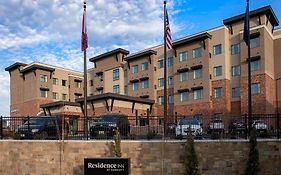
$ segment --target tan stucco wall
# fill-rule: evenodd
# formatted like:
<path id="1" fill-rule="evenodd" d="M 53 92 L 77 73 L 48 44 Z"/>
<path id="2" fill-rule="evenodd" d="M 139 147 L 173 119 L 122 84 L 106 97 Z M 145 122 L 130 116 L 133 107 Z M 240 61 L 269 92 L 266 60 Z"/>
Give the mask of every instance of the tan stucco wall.
<path id="1" fill-rule="evenodd" d="M 0 174 L 13 175 L 23 174 L 38 175 L 52 175 L 56 174 L 69 175 L 83 175 L 83 164 L 84 158 L 113 157 L 112 145 L 112 141 L 64 141 L 64 143 L 57 141 L 11 141 L 2 140 L 0 143 Z M 184 148 L 184 141 L 166 142 L 163 145 L 161 141 L 121 141 L 122 156 L 131 158 L 131 175 L 156 175 L 161 174 L 162 168 L 162 161 L 164 158 L 164 175 L 184 175 L 184 161 L 185 157 Z M 248 158 L 249 146 L 247 141 L 243 140 L 241 141 L 196 141 L 195 145 L 199 163 L 199 168 L 202 175 L 207 175 L 242 174 Z M 281 172 L 281 168 L 280 164 L 281 160 L 281 141 L 259 141 L 258 146 L 260 163 L 258 175 L 277 175 Z"/>

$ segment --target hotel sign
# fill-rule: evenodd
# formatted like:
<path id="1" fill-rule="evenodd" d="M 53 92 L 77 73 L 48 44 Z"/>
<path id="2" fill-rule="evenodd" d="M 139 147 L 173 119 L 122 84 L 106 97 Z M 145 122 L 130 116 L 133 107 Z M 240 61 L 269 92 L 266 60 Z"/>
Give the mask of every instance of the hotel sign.
<path id="1" fill-rule="evenodd" d="M 127 158 L 85 158 L 84 161 L 84 175 L 129 175 L 130 167 L 130 160 Z"/>

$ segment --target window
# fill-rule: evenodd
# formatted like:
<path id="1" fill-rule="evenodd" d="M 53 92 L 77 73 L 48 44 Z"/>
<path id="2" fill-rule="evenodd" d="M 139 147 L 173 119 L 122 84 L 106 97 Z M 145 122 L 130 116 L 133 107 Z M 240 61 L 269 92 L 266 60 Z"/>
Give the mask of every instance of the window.
<path id="1" fill-rule="evenodd" d="M 103 73 L 99 73 L 101 74 L 98 74 L 98 77 L 100 81 L 103 81 Z"/>
<path id="2" fill-rule="evenodd" d="M 203 89 L 197 89 L 199 90 L 194 90 L 193 93 L 194 97 L 193 95 L 194 99 L 195 100 L 203 99 Z"/>
<path id="3" fill-rule="evenodd" d="M 48 90 L 40 89 L 40 97 L 47 98 L 48 98 Z"/>
<path id="4" fill-rule="evenodd" d="M 145 89 L 149 88 L 149 81 L 148 80 L 144 80 L 140 83 L 142 83 L 142 88 Z"/>
<path id="5" fill-rule="evenodd" d="M 202 68 L 198 69 L 193 70 L 193 79 L 198 79 L 202 77 Z"/>
<path id="6" fill-rule="evenodd" d="M 231 54 L 233 55 L 241 53 L 240 52 L 240 44 L 239 43 L 237 44 L 231 45 Z"/>
<path id="7" fill-rule="evenodd" d="M 58 100 L 59 98 L 58 93 L 57 92 L 53 92 L 53 99 Z"/>
<path id="8" fill-rule="evenodd" d="M 179 58 L 180 62 L 185 61 L 188 59 L 188 52 L 182 52 L 180 53 L 179 54 Z"/>
<path id="9" fill-rule="evenodd" d="M 93 86 L 93 80 L 90 80 L 90 84 L 89 82 L 90 86 Z"/>
<path id="10" fill-rule="evenodd" d="M 149 66 L 148 62 L 144 62 L 146 63 L 142 63 L 142 71 L 148 70 L 148 66 Z"/>
<path id="11" fill-rule="evenodd" d="M 233 98 L 238 97 L 240 97 L 240 87 L 235 87 L 233 88 L 232 89 L 232 96 Z"/>
<path id="12" fill-rule="evenodd" d="M 222 66 L 216 66 L 218 67 L 214 67 L 214 76 L 221 76 L 222 74 Z"/>
<path id="13" fill-rule="evenodd" d="M 79 81 L 75 81 L 75 87 L 77 88 L 81 88 L 81 82 Z"/>
<path id="14" fill-rule="evenodd" d="M 113 88 L 113 93 L 120 93 L 120 89 L 119 85 L 114 85 Z"/>
<path id="15" fill-rule="evenodd" d="M 168 100 L 169 104 L 173 104 L 174 102 L 174 96 L 173 95 L 169 95 L 168 98 Z"/>
<path id="16" fill-rule="evenodd" d="M 172 86 L 174 84 L 174 80 L 173 76 L 169 76 L 168 79 L 168 86 Z"/>
<path id="17" fill-rule="evenodd" d="M 158 69 L 165 67 L 164 66 L 164 62 L 163 58 L 160 58 L 158 61 Z"/>
<path id="18" fill-rule="evenodd" d="M 256 48 L 260 46 L 260 40 L 259 36 L 257 36 L 250 39 L 250 48 Z"/>
<path id="19" fill-rule="evenodd" d="M 137 91 L 138 89 L 138 82 L 134 82 L 133 84 L 132 82 L 133 91 Z"/>
<path id="20" fill-rule="evenodd" d="M 235 65 L 237 66 L 232 66 L 232 76 L 240 76 L 241 71 L 240 70 L 240 65 Z"/>
<path id="21" fill-rule="evenodd" d="M 57 78 L 53 78 L 53 85 L 58 85 L 59 84 L 59 80 Z"/>
<path id="22" fill-rule="evenodd" d="M 202 56 L 202 49 L 200 48 L 195 48 L 197 49 L 193 49 L 193 58 L 198 58 Z"/>
<path id="23" fill-rule="evenodd" d="M 62 94 L 62 99 L 63 101 L 67 101 L 67 94 Z"/>
<path id="24" fill-rule="evenodd" d="M 138 65 L 133 65 L 132 68 L 132 73 L 138 73 Z"/>
<path id="25" fill-rule="evenodd" d="M 260 63 L 260 59 L 252 61 L 251 62 L 251 71 L 255 71 L 260 70 L 260 65 L 261 67 Z"/>
<path id="26" fill-rule="evenodd" d="M 128 85 L 125 85 L 124 90 L 126 95 L 127 93 L 128 95 Z"/>
<path id="27" fill-rule="evenodd" d="M 164 102 L 164 96 L 159 96 L 158 99 L 159 104 L 162 105 Z"/>
<path id="28" fill-rule="evenodd" d="M 180 81 L 182 82 L 183 81 L 187 81 L 188 79 L 188 72 L 181 72 L 180 75 Z"/>
<path id="29" fill-rule="evenodd" d="M 66 80 L 62 80 L 62 86 L 66 86 L 67 82 Z"/>
<path id="30" fill-rule="evenodd" d="M 119 80 L 119 68 L 115 68 L 113 71 L 113 81 L 118 80 Z"/>
<path id="31" fill-rule="evenodd" d="M 40 81 L 43 82 L 47 82 L 48 78 L 47 75 L 40 75 Z"/>
<path id="32" fill-rule="evenodd" d="M 181 102 L 186 101 L 188 101 L 188 93 L 186 90 L 185 92 L 181 92 L 180 95 L 180 100 Z"/>
<path id="33" fill-rule="evenodd" d="M 167 62 L 168 66 L 169 67 L 173 66 L 173 57 L 169 57 L 168 60 L 168 64 Z"/>
<path id="34" fill-rule="evenodd" d="M 218 55 L 222 53 L 222 45 L 220 44 L 213 46 L 213 55 Z"/>
<path id="35" fill-rule="evenodd" d="M 164 85 L 164 78 L 159 78 L 158 81 L 158 85 L 159 87 L 163 87 Z"/>
<path id="36" fill-rule="evenodd" d="M 255 83 L 251 85 L 251 92 L 252 94 L 256 94 L 260 93 L 260 83 Z"/>
<path id="37" fill-rule="evenodd" d="M 222 96 L 222 88 L 220 87 L 218 88 L 214 88 L 214 97 L 217 98 Z"/>
<path id="38" fill-rule="evenodd" d="M 75 99 L 81 98 L 82 96 L 82 94 L 73 94 L 75 95 Z"/>

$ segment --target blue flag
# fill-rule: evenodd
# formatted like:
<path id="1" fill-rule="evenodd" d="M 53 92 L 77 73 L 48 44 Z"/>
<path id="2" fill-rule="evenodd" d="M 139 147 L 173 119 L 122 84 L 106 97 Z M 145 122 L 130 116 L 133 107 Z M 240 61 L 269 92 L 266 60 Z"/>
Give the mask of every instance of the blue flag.
<path id="1" fill-rule="evenodd" d="M 249 40 L 250 36 L 249 38 L 249 30 L 250 32 L 249 28 L 250 30 L 249 21 L 249 0 L 247 0 L 247 4 L 245 16 L 244 21 L 244 28 L 243 39 L 248 46 L 249 46 L 250 41 Z"/>

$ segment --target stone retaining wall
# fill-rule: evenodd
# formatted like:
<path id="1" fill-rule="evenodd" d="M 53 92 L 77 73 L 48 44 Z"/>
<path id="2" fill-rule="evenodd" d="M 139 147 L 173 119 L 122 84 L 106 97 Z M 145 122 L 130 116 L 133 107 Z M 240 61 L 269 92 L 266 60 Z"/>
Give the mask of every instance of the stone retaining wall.
<path id="1" fill-rule="evenodd" d="M 28 141 L 0 140 L 0 175 L 9 175 L 83 175 L 83 162 L 84 158 L 99 157 L 113 157 L 112 141 L 65 141 L 64 143 L 57 141 Z M 163 145 L 161 141 L 122 141 L 121 145 L 123 157 L 131 157 L 131 175 L 160 175 L 162 170 L 162 158 L 164 158 L 164 175 L 184 175 L 184 141 L 171 142 L 165 142 Z M 223 175 L 242 174 L 248 157 L 248 142 L 244 140 L 240 141 L 196 141 L 195 145 L 199 161 L 201 173 L 208 175 Z M 260 175 L 278 175 L 281 171 L 281 141 L 268 140 L 258 142 L 258 146 L 260 155 Z M 161 151 L 164 147 L 164 152 Z"/>

